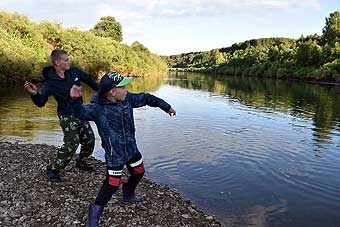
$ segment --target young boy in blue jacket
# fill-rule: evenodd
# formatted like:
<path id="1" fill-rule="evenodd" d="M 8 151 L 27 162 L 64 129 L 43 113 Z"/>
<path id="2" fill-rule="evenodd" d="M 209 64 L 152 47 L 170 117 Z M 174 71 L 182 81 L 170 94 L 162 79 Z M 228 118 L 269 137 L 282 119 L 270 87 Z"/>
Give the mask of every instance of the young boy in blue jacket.
<path id="1" fill-rule="evenodd" d="M 163 100 L 148 93 L 142 93 L 134 94 L 127 91 L 126 85 L 130 83 L 132 79 L 131 77 L 124 77 L 115 72 L 111 72 L 104 75 L 100 81 L 99 88 L 101 89 L 92 97 L 91 104 L 83 105 L 76 101 L 81 97 L 81 91 L 79 86 L 74 85 L 70 91 L 70 96 L 75 101 L 71 104 L 75 116 L 83 120 L 93 121 L 97 124 L 98 131 L 102 141 L 102 146 L 105 151 L 106 169 L 106 177 L 94 203 L 89 205 L 89 213 L 87 226 L 94 227 L 99 226 L 99 219 L 105 206 L 120 186 L 123 167 L 126 165 L 130 175 L 127 183 L 122 185 L 124 202 L 143 202 L 145 198 L 135 195 L 135 190 L 144 173 L 144 168 L 142 156 L 137 147 L 135 136 L 135 130 L 133 113 L 133 109 L 147 105 L 153 107 L 158 107 L 170 115 L 176 115 L 176 111 L 167 103 Z"/>

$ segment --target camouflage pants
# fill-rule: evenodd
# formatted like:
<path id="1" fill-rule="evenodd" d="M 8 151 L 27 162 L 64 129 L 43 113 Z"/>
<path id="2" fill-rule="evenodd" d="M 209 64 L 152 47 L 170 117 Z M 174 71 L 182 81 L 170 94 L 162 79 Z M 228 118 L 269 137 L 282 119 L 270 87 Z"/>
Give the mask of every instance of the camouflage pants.
<path id="1" fill-rule="evenodd" d="M 85 158 L 91 155 L 93 151 L 95 142 L 94 134 L 90 125 L 89 122 L 81 120 L 71 115 L 59 115 L 59 122 L 64 134 L 63 142 L 64 142 L 60 149 L 58 150 L 55 161 L 53 165 L 53 169 L 59 170 L 64 169 L 70 161 L 81 143 L 80 158 Z"/>

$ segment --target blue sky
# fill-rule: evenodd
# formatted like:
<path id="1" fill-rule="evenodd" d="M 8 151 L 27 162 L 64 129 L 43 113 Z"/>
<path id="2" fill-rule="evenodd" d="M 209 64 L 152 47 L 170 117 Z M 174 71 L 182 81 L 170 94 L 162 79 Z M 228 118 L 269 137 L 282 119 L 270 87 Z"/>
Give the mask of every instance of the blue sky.
<path id="1" fill-rule="evenodd" d="M 102 16 L 114 16 L 123 26 L 123 42 L 129 45 L 134 41 L 138 41 L 155 53 L 163 55 L 177 54 L 195 51 L 203 51 L 230 46 L 234 43 L 256 38 L 273 37 L 282 37 L 297 38 L 302 35 L 307 35 L 316 33 L 321 34 L 325 23 L 325 19 L 331 13 L 340 9 L 340 0 L 334 0 L 241 0 L 108 0 L 0 0 L 0 9 L 9 12 L 16 12 L 26 15 L 32 20 L 38 22 L 45 20 L 61 23 L 63 27 L 76 27 L 82 30 L 87 30 L 93 27 Z"/>

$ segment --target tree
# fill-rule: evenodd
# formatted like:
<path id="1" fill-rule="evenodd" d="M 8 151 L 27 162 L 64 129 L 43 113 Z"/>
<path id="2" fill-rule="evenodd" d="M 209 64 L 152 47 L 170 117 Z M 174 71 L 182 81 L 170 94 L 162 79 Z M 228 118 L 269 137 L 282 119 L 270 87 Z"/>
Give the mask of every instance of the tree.
<path id="1" fill-rule="evenodd" d="M 137 51 L 148 53 L 150 53 L 150 51 L 143 45 L 137 41 L 136 41 L 131 44 L 131 48 Z"/>
<path id="2" fill-rule="evenodd" d="M 268 53 L 268 57 L 271 62 L 274 62 L 279 60 L 280 52 L 279 48 L 276 44 L 275 46 L 273 46 L 269 49 Z"/>
<path id="3" fill-rule="evenodd" d="M 91 31 L 95 33 L 95 35 L 103 37 L 108 37 L 119 42 L 120 42 L 123 40 L 122 33 L 122 28 L 120 23 L 116 21 L 114 17 L 112 16 L 105 16 L 104 18 L 103 16 L 100 20 L 94 27 Z"/>
<path id="4" fill-rule="evenodd" d="M 323 37 L 324 43 L 326 43 L 332 46 L 335 42 L 339 42 L 340 40 L 340 11 L 336 11 L 332 13 L 331 13 L 329 17 L 330 18 L 326 18 L 326 24 L 322 31 L 323 33 Z"/>
<path id="5" fill-rule="evenodd" d="M 219 52 L 219 49 L 214 49 L 210 51 L 210 61 L 209 63 L 213 65 L 215 65 L 223 63 L 225 60 L 223 54 L 224 53 Z"/>
<path id="6" fill-rule="evenodd" d="M 39 25 L 39 29 L 41 34 L 42 34 L 44 39 L 51 45 L 55 48 L 60 46 L 60 45 L 62 41 L 62 28 L 60 24 L 53 23 L 46 21 L 42 21 Z"/>
<path id="7" fill-rule="evenodd" d="M 322 48 L 318 45 L 316 41 L 308 40 L 309 41 L 300 42 L 297 44 L 296 63 L 301 66 L 315 66 L 313 67 L 319 66 L 320 62 L 321 62 Z"/>

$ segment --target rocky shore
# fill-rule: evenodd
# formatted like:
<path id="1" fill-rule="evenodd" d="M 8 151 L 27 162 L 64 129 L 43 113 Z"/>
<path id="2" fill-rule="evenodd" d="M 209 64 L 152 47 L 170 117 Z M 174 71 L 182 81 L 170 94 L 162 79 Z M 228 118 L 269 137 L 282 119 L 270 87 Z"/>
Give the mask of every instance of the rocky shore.
<path id="1" fill-rule="evenodd" d="M 63 174 L 65 181 L 60 183 L 50 183 L 45 176 L 45 169 L 47 164 L 54 155 L 57 148 L 49 145 L 25 144 L 2 142 L 0 146 L 0 175 L 1 179 L 0 186 L 0 226 L 5 227 L 19 226 L 23 227 L 34 226 L 85 226 L 87 218 L 87 207 L 95 198 L 104 178 L 105 172 L 105 163 L 92 158 L 89 161 L 96 171 L 88 173 L 75 168 L 72 160 Z M 140 204 L 124 203 L 121 198 L 121 188 L 113 197 L 104 211 L 101 221 L 101 226 L 120 226 L 125 227 L 134 226 L 153 227 L 174 226 L 223 226 L 215 218 L 200 211 L 189 201 L 184 200 L 178 193 L 165 186 L 161 186 L 143 177 L 142 181 L 137 190 L 137 194 L 144 195 L 146 201 Z M 127 180 L 125 175 L 123 181 Z"/>

